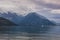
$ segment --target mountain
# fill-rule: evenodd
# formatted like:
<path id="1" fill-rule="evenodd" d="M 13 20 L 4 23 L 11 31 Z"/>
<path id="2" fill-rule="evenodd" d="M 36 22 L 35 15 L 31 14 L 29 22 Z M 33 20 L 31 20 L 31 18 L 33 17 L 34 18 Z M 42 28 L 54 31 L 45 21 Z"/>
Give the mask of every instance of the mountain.
<path id="1" fill-rule="evenodd" d="M 5 13 L 1 13 L 0 11 L 0 17 L 2 17 L 9 20 L 14 23 L 20 25 L 54 25 L 54 23 L 46 18 L 46 17 L 43 16 L 38 14 L 35 12 L 30 13 L 24 17 L 25 16 L 19 15 L 16 14 L 18 13 L 10 12 L 9 11 Z"/>
<path id="2" fill-rule="evenodd" d="M 0 17 L 2 17 L 11 21 L 15 23 L 15 24 L 19 24 L 19 23 L 23 18 L 23 16 L 21 15 L 17 15 L 17 13 L 11 12 L 1 13 L 0 11 Z"/>
<path id="3" fill-rule="evenodd" d="M 33 13 L 30 13 L 27 15 L 25 17 L 21 22 L 20 25 L 29 25 L 27 26 L 31 25 L 29 26 L 34 26 L 47 25 L 55 25 L 55 24 L 43 16 L 40 15 L 35 12 L 31 12 Z"/>
<path id="4" fill-rule="evenodd" d="M 2 17 L 0 17 L 0 26 L 16 26 L 16 24 Z"/>

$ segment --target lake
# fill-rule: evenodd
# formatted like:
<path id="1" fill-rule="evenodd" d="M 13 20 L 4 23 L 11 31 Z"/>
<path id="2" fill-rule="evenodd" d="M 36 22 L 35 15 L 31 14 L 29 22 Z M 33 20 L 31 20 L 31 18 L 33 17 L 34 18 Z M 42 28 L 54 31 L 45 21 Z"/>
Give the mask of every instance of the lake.
<path id="1" fill-rule="evenodd" d="M 37 26 L 39 27 L 35 26 L 6 26 L 8 27 L 4 26 L 3 26 L 0 31 L 0 40 L 60 40 L 60 26 Z"/>

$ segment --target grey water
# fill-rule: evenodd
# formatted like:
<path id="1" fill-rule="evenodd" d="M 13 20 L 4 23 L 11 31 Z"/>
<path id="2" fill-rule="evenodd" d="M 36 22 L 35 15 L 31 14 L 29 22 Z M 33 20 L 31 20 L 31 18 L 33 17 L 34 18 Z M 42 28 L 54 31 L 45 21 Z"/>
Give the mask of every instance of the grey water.
<path id="1" fill-rule="evenodd" d="M 15 40 L 60 40 L 60 26 L 5 26 L 5 27 L 3 27 L 0 29 L 0 34 L 10 34 L 10 38 L 11 36 L 15 36 L 16 38 L 18 38 L 18 39 Z M 16 34 L 14 35 L 14 34 Z M 19 38 L 21 38 L 19 39 Z M 22 37 L 23 36 L 23 37 Z"/>

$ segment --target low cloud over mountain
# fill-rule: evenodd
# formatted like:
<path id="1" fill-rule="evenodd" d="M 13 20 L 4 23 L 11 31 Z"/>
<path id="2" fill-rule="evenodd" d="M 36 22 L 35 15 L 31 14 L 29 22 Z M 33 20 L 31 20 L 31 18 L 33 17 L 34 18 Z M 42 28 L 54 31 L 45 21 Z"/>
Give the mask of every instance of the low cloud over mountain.
<path id="1" fill-rule="evenodd" d="M 0 0 L 0 12 L 6 12 L 10 11 L 11 12 L 17 13 L 17 15 L 23 15 L 24 16 L 31 12 L 37 12 L 42 15 L 43 15 L 48 18 L 50 19 L 48 20 L 53 20 L 57 22 L 60 22 L 60 21 L 55 20 L 55 18 L 53 18 L 53 15 L 56 14 L 60 14 L 60 0 Z"/>

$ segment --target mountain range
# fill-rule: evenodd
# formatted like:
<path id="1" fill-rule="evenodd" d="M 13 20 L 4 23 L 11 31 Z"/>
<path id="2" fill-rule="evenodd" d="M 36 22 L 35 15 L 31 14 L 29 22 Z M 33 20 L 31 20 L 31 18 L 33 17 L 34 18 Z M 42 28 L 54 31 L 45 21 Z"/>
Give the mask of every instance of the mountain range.
<path id="1" fill-rule="evenodd" d="M 30 13 L 27 15 L 25 17 L 21 22 L 20 24 L 23 25 L 32 26 L 30 25 L 34 26 L 47 25 L 56 25 L 51 21 L 49 20 L 45 17 L 36 13 L 37 12 L 33 12 L 31 13 Z"/>
<path id="2" fill-rule="evenodd" d="M 19 23 L 23 18 L 23 16 L 21 15 L 18 16 L 17 13 L 12 12 L 8 12 L 6 13 L 0 13 L 0 17 L 2 17 L 11 21 L 15 23 L 15 24 L 19 24 Z"/>
<path id="3" fill-rule="evenodd" d="M 2 17 L 0 17 L 0 26 L 16 26 L 16 24 L 7 19 L 6 19 Z"/>
<path id="4" fill-rule="evenodd" d="M 17 13 L 12 12 L 8 12 L 6 13 L 0 13 L 0 17 L 2 17 L 6 19 L 11 21 L 12 22 L 16 24 L 20 25 L 24 26 L 22 25 L 30 26 L 34 26 L 34 25 L 36 26 L 39 25 L 37 26 L 42 25 L 56 25 L 51 21 L 49 20 L 45 17 L 36 13 L 37 12 L 32 12 L 28 14 L 25 16 L 19 15 L 18 17 Z"/>

